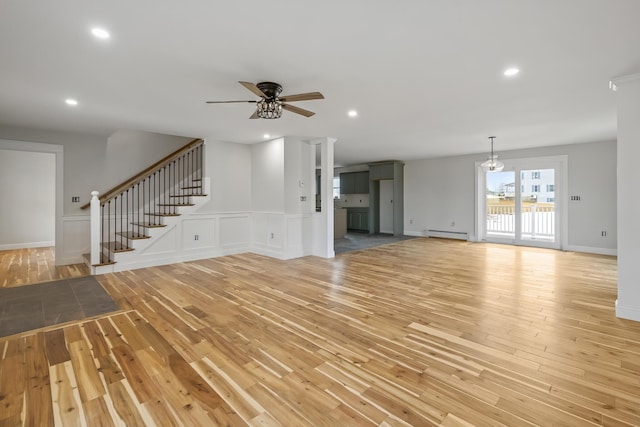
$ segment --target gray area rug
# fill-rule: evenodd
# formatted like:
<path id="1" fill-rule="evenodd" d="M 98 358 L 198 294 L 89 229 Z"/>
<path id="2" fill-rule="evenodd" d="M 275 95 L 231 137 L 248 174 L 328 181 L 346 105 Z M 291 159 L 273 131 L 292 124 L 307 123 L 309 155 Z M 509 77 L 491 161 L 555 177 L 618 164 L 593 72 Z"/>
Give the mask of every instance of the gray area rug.
<path id="1" fill-rule="evenodd" d="M 334 240 L 334 250 L 336 255 L 342 253 L 368 248 L 415 238 L 411 236 L 401 236 L 395 237 L 389 234 L 373 234 L 353 232 L 349 232 L 344 238 Z"/>
<path id="2" fill-rule="evenodd" d="M 4 288 L 0 289 L 0 337 L 12 335 L 48 326 L 77 320 L 119 310 L 118 306 L 92 275 L 80 278 L 66 279 L 38 284 Z"/>

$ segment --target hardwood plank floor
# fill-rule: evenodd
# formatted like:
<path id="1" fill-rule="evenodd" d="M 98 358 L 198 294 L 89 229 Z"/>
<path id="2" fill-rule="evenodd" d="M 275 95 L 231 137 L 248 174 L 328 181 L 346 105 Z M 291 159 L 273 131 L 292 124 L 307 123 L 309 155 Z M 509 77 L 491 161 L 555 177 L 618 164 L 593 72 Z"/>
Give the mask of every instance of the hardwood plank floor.
<path id="1" fill-rule="evenodd" d="M 253 253 L 97 276 L 99 281 L 123 309 L 122 313 L 0 340 L 0 425 L 147 425 L 420 426 L 571 425 L 640 426 L 640 323 L 615 318 L 616 258 L 531 248 L 421 238 L 345 254 L 330 260 L 308 257 L 284 262 Z"/>
<path id="2" fill-rule="evenodd" d="M 54 257 L 55 251 L 53 247 L 44 247 L 42 248 L 34 248 L 0 251 L 0 288 L 20 286 L 48 281 L 78 277 L 87 276 L 89 273 L 88 267 L 83 264 L 77 264 L 61 266 L 56 266 Z"/>

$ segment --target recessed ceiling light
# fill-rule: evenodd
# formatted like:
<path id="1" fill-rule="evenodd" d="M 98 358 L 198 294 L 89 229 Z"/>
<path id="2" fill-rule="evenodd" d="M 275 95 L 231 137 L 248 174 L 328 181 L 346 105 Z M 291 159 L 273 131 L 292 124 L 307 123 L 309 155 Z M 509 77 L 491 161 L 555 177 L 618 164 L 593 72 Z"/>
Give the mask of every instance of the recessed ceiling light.
<path id="1" fill-rule="evenodd" d="M 517 68 L 513 67 L 505 70 L 503 74 L 508 77 L 511 77 L 516 75 L 521 71 Z"/>
<path id="2" fill-rule="evenodd" d="M 358 115 L 357 111 L 355 110 L 351 110 L 348 112 L 348 116 L 351 117 L 357 117 Z"/>
<path id="3" fill-rule="evenodd" d="M 78 105 L 78 101 L 74 99 L 66 99 L 65 102 L 67 105 L 74 106 Z"/>
<path id="4" fill-rule="evenodd" d="M 110 33 L 104 29 L 95 27 L 97 28 L 92 28 L 91 32 L 93 36 L 99 39 L 105 40 L 110 38 Z"/>
<path id="5" fill-rule="evenodd" d="M 264 139 L 268 139 L 272 136 L 269 134 L 265 134 L 263 135 Z"/>

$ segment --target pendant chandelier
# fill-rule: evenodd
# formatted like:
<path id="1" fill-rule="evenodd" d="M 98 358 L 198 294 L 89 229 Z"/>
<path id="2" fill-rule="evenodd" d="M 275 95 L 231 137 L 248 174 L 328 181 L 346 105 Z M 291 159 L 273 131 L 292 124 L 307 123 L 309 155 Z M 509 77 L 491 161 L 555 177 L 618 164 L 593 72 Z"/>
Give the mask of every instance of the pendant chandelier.
<path id="1" fill-rule="evenodd" d="M 486 161 L 481 164 L 481 168 L 486 172 L 501 172 L 504 168 L 504 164 L 498 160 L 498 156 L 494 155 L 493 146 L 495 136 L 490 136 L 489 138 L 491 141 L 491 154 Z"/>

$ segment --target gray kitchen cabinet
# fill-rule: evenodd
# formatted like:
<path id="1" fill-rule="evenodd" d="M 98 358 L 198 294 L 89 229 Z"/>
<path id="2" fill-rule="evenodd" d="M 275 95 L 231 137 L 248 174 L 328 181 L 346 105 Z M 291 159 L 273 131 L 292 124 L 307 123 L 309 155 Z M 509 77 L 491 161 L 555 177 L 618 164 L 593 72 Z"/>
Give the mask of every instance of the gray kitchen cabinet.
<path id="1" fill-rule="evenodd" d="M 372 180 L 383 180 L 394 179 L 394 163 L 385 163 L 383 164 L 373 164 L 369 166 L 369 170 L 370 176 Z"/>
<path id="2" fill-rule="evenodd" d="M 355 173 L 355 194 L 369 194 L 369 172 L 364 172 L 359 172 Z"/>
<path id="3" fill-rule="evenodd" d="M 369 194 L 369 174 L 367 171 L 361 172 L 340 173 L 340 194 Z"/>
<path id="4" fill-rule="evenodd" d="M 369 231 L 369 212 L 368 208 L 347 208 L 347 228 L 351 230 L 362 231 Z"/>
<path id="5" fill-rule="evenodd" d="M 355 194 L 355 177 L 354 173 L 340 173 L 340 194 Z"/>

